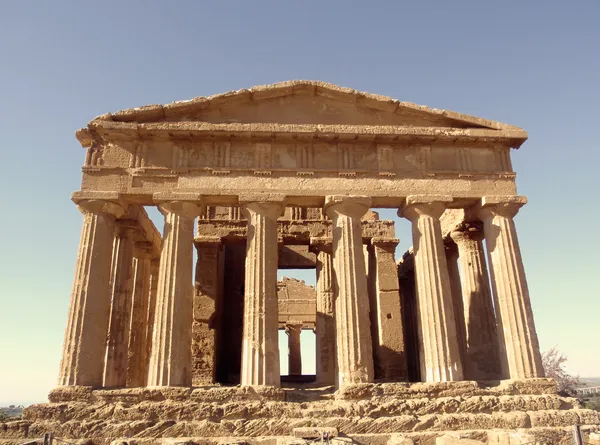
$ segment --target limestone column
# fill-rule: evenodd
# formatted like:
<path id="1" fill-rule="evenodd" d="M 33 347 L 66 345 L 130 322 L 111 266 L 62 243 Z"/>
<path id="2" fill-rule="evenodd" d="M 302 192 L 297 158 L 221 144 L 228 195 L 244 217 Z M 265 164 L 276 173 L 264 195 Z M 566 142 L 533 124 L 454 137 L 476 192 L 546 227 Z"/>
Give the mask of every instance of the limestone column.
<path id="1" fill-rule="evenodd" d="M 219 278 L 221 277 L 219 268 L 222 245 L 220 237 L 213 237 L 203 236 L 195 239 L 197 255 L 195 286 L 193 309 L 192 342 L 192 382 L 194 386 L 213 384 L 215 379 L 216 357 L 216 339 L 215 320 L 221 284 Z"/>
<path id="2" fill-rule="evenodd" d="M 245 275 L 244 316 L 241 368 L 241 386 L 280 386 L 280 372 L 278 338 L 278 304 L 276 288 L 278 261 L 277 219 L 284 210 L 283 202 L 269 202 L 249 202 L 244 205 L 244 211 L 248 220 L 248 228 Z"/>
<path id="3" fill-rule="evenodd" d="M 373 254 L 373 260 L 375 287 L 374 304 L 371 305 L 371 316 L 372 330 L 375 334 L 373 341 L 375 358 L 377 363 L 375 373 L 377 377 L 390 381 L 397 381 L 406 379 L 406 369 L 403 324 L 401 317 L 399 283 L 397 266 L 395 260 L 395 249 L 400 241 L 396 238 L 373 237 L 370 248 Z"/>
<path id="4" fill-rule="evenodd" d="M 526 203 L 526 197 L 510 196 L 487 196 L 482 199 L 478 217 L 483 221 L 497 314 L 498 329 L 500 336 L 501 357 L 503 364 L 503 375 L 512 379 L 542 377 L 544 373 L 524 269 L 515 226 L 513 219 L 520 207 Z"/>
<path id="5" fill-rule="evenodd" d="M 133 299 L 131 309 L 131 319 L 129 333 L 129 338 L 127 368 L 127 387 L 141 387 L 146 385 L 148 368 L 147 345 L 147 338 L 146 334 L 147 326 L 147 320 L 150 292 L 150 266 L 152 251 L 152 244 L 149 242 L 139 242 L 135 244 L 134 255 L 134 282 Z"/>
<path id="6" fill-rule="evenodd" d="M 316 320 L 315 324 L 316 342 L 316 382 L 325 385 L 335 385 L 336 345 L 334 306 L 333 271 L 332 254 L 332 238 L 310 238 L 311 248 L 316 254 L 316 271 L 317 275 L 316 292 Z"/>
<path id="7" fill-rule="evenodd" d="M 303 326 L 301 323 L 287 324 L 285 327 L 285 331 L 288 336 L 288 375 L 293 376 L 298 376 L 302 375 L 301 343 L 301 334 Z"/>
<path id="8" fill-rule="evenodd" d="M 469 380 L 491 380 L 500 378 L 500 371 L 498 337 L 487 268 L 483 245 L 483 231 L 479 224 L 463 224 L 460 229 L 449 233 L 458 248 L 461 273 L 461 283 L 466 341 L 466 347 L 465 378 Z"/>
<path id="9" fill-rule="evenodd" d="M 337 295 L 335 303 L 335 317 L 336 323 L 338 383 L 340 387 L 349 384 L 370 382 L 374 381 L 373 357 L 370 328 L 369 311 L 369 301 L 361 231 L 361 217 L 368 211 L 371 202 L 369 198 L 358 196 L 326 196 L 325 211 L 332 220 L 333 244 L 333 262 Z"/>
<path id="10" fill-rule="evenodd" d="M 110 313 L 110 290 L 109 286 L 115 219 L 123 215 L 125 209 L 117 203 L 100 200 L 86 200 L 78 203 L 78 208 L 84 216 L 84 221 L 81 235 L 76 269 L 72 292 L 59 376 L 59 386 L 76 385 L 99 387 L 102 385 L 104 357 Z"/>
<path id="11" fill-rule="evenodd" d="M 148 310 L 146 318 L 146 329 L 145 333 L 146 337 L 145 346 L 146 369 L 145 380 L 147 386 L 148 378 L 148 373 L 152 349 L 153 338 L 155 323 L 156 306 L 158 285 L 159 269 L 160 258 L 153 258 L 150 263 L 150 286 L 149 293 Z"/>
<path id="12" fill-rule="evenodd" d="M 193 252 L 194 220 L 201 210 L 199 203 L 188 201 L 162 202 L 159 207 L 165 216 L 163 243 L 160 261 L 152 351 L 148 376 L 148 386 L 191 386 L 191 352 L 192 304 L 193 290 L 192 282 L 193 272 Z"/>
<path id="13" fill-rule="evenodd" d="M 399 215 L 408 218 L 412 224 L 417 300 L 419 319 L 419 331 L 421 378 L 428 382 L 452 381 L 463 379 L 463 373 L 460 360 L 452 302 L 452 297 L 447 265 L 444 249 L 439 218 L 445 209 L 445 203 L 453 201 L 449 196 L 412 195 L 407 197 L 404 207 L 400 210 Z"/>
<path id="14" fill-rule="evenodd" d="M 456 339 L 458 344 L 460 361 L 463 369 L 463 378 L 468 379 L 466 366 L 467 346 L 467 342 L 465 329 L 465 315 L 463 303 L 461 281 L 458 264 L 459 251 L 457 246 L 452 239 L 446 239 L 444 245 L 451 291 L 452 305 L 456 328 Z"/>
<path id="15" fill-rule="evenodd" d="M 133 290 L 133 256 L 134 236 L 138 225 L 136 220 L 118 220 L 113 249 L 112 274 L 111 282 L 112 288 L 112 295 L 111 312 L 108 333 L 103 386 L 108 388 L 125 387 L 127 379 L 127 366 L 129 333 L 131 317 L 131 305 Z"/>

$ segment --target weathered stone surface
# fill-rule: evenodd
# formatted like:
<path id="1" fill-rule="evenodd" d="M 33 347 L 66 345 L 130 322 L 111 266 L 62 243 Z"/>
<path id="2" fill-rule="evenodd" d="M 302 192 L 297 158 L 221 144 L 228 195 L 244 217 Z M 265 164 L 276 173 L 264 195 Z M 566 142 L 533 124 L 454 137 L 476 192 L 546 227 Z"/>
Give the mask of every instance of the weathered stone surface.
<path id="1" fill-rule="evenodd" d="M 349 197 L 328 196 L 325 208 L 326 214 L 333 219 L 333 263 L 336 279 L 337 295 L 335 309 L 337 348 L 338 385 L 342 386 L 360 382 L 370 382 L 374 380 L 373 358 L 370 331 L 368 287 L 367 289 L 365 264 L 363 259 L 362 242 L 360 235 L 360 219 L 368 210 L 370 203 L 369 198 L 353 196 Z"/>
<path id="2" fill-rule="evenodd" d="M 191 386 L 191 374 L 192 364 L 191 355 L 192 299 L 193 291 L 191 281 L 193 266 L 193 230 L 195 217 L 199 214 L 200 207 L 196 202 L 180 201 L 162 201 L 161 208 L 165 215 L 164 242 L 160 263 L 154 332 L 148 378 L 148 386 Z"/>
<path id="3" fill-rule="evenodd" d="M 461 380 L 463 376 L 462 366 L 460 359 L 459 345 L 456 341 L 456 326 L 447 264 L 443 246 L 439 219 L 445 208 L 445 204 L 452 201 L 452 197 L 444 195 L 437 196 L 409 196 L 399 214 L 411 220 L 413 229 L 413 235 L 416 282 L 419 313 L 419 336 L 422 378 L 428 382 Z"/>
<path id="4" fill-rule="evenodd" d="M 504 377 L 521 378 L 543 377 L 544 373 L 528 290 L 515 225 L 513 219 L 519 209 L 527 200 L 522 197 L 506 197 L 490 196 L 482 199 L 478 215 L 483 221 L 495 298 L 499 329 L 501 336 L 500 346 L 504 358 Z"/>
<path id="5" fill-rule="evenodd" d="M 276 291 L 277 275 L 277 220 L 284 208 L 283 202 L 276 201 L 250 201 L 244 208 L 248 221 L 249 238 L 247 243 L 244 312 L 244 326 L 242 344 L 241 385 L 246 386 L 271 386 L 278 387 L 280 383 L 280 373 L 278 343 L 278 304 Z"/>
<path id="6" fill-rule="evenodd" d="M 112 249 L 115 219 L 123 214 L 125 210 L 121 205 L 110 201 L 100 200 L 81 200 L 78 207 L 84 215 L 84 222 L 81 237 L 65 337 L 58 385 L 84 385 L 101 386 L 103 377 L 103 358 L 105 354 L 105 341 L 108 328 L 110 313 L 109 287 Z"/>

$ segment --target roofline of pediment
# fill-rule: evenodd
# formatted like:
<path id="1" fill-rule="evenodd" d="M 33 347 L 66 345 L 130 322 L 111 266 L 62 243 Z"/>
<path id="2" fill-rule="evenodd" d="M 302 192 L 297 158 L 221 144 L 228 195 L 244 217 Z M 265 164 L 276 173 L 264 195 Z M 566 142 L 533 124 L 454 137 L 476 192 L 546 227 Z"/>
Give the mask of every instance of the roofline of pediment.
<path id="1" fill-rule="evenodd" d="M 504 144 L 517 149 L 527 138 L 527 133 L 521 129 L 508 129 L 496 130 L 481 128 L 456 128 L 434 127 L 355 125 L 289 124 L 259 123 L 250 123 L 216 124 L 204 122 L 163 122 L 159 123 L 117 122 L 105 120 L 97 120 L 90 123 L 88 127 L 77 131 L 76 136 L 83 147 L 90 147 L 95 136 L 105 140 L 124 140 L 153 138 L 174 138 L 217 137 L 222 138 L 235 137 L 243 139 L 250 138 L 271 138 L 288 139 L 355 140 L 366 141 L 375 140 L 383 142 L 404 141 L 424 142 L 443 141 L 474 141 L 481 140 Z"/>
<path id="2" fill-rule="evenodd" d="M 107 113 L 97 117 L 89 123 L 100 121 L 129 122 L 149 122 L 176 117 L 199 111 L 210 106 L 216 106 L 234 101 L 255 101 L 275 98 L 301 92 L 327 97 L 346 102 L 359 104 L 383 111 L 394 112 L 404 109 L 411 112 L 430 116 L 434 115 L 479 127 L 500 130 L 523 130 L 518 127 L 495 121 L 452 111 L 433 108 L 409 102 L 404 102 L 385 96 L 360 91 L 335 85 L 327 82 L 308 80 L 293 80 L 267 85 L 255 86 L 248 89 L 235 90 L 206 97 L 197 97 L 190 100 L 178 101 L 164 105 L 150 105 L 118 111 L 114 113 Z"/>

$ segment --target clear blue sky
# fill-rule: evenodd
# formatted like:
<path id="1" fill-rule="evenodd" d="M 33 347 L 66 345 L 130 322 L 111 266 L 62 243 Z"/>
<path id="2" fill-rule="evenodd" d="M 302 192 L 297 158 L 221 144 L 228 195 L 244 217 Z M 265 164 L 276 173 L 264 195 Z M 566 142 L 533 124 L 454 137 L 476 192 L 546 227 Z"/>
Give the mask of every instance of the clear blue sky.
<path id="1" fill-rule="evenodd" d="M 542 349 L 557 345 L 568 357 L 570 370 L 583 376 L 600 376 L 600 285 L 598 184 L 600 160 L 598 142 L 600 90 L 600 3 L 596 1 L 423 1 L 419 2 L 277 1 L 65 1 L 0 1 L 0 147 L 1 183 L 0 314 L 0 404 L 43 401 L 56 380 L 82 219 L 68 195 L 79 187 L 84 152 L 72 134 L 98 114 L 146 104 L 163 103 L 290 79 L 316 79 L 425 105 L 458 111 L 522 126 L 531 138 L 513 157 L 520 192 L 531 200 L 516 219 Z M 402 251 L 412 245 L 406 221 L 399 224 Z"/>

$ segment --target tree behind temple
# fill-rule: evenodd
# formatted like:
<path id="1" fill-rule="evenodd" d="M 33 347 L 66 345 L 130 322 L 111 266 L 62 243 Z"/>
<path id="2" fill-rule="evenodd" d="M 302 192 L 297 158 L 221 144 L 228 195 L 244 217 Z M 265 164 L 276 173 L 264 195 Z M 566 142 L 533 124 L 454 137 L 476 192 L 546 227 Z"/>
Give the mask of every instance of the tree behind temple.
<path id="1" fill-rule="evenodd" d="M 557 383 L 559 393 L 563 393 L 572 396 L 576 395 L 575 389 L 579 384 L 579 378 L 571 375 L 565 370 L 565 364 L 567 359 L 555 346 L 542 354 L 542 361 L 546 377 L 555 379 Z"/>

